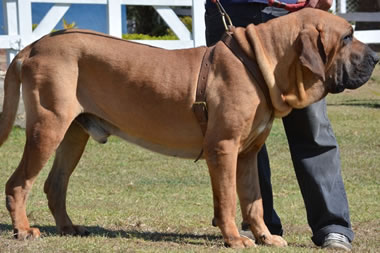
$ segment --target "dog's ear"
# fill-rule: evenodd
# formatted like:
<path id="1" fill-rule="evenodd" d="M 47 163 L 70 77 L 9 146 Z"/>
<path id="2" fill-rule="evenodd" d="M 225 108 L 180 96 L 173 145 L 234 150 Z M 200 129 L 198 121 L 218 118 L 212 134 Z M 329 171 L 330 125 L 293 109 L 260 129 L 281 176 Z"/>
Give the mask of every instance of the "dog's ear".
<path id="1" fill-rule="evenodd" d="M 297 42 L 297 46 L 296 46 L 301 64 L 309 69 L 313 73 L 318 76 L 321 80 L 325 81 L 325 75 L 326 53 L 323 44 L 323 38 L 322 40 L 323 33 L 321 29 L 310 26 L 303 29 L 300 33 Z"/>

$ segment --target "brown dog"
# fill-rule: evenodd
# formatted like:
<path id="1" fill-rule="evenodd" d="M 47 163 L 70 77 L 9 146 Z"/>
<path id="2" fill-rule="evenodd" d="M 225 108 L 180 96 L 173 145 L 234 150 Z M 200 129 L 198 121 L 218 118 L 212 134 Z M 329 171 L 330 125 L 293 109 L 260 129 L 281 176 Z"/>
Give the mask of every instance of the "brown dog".
<path id="1" fill-rule="evenodd" d="M 214 222 L 221 230 L 225 243 L 233 247 L 252 247 L 253 242 L 239 234 L 235 221 L 237 190 L 244 219 L 250 223 L 252 232 L 262 244 L 282 246 L 287 244 L 281 237 L 271 235 L 263 221 L 262 202 L 257 173 L 256 155 L 269 133 L 274 116 L 284 116 L 294 108 L 302 108 L 322 98 L 329 92 L 336 93 L 348 88 L 357 88 L 366 82 L 379 58 L 365 45 L 353 38 L 353 28 L 346 21 L 329 13 L 311 9 L 305 9 L 261 25 L 236 29 L 233 36 L 243 52 L 253 61 L 257 62 L 269 91 L 269 100 L 242 63 L 222 41 L 217 44 L 213 52 L 213 63 L 208 72 L 206 99 L 208 110 L 207 132 L 204 137 L 192 109 L 195 99 L 198 78 L 205 47 L 170 51 L 128 42 L 102 34 L 83 30 L 67 30 L 48 35 L 21 51 L 11 64 L 6 75 L 4 107 L 0 123 L 0 145 L 4 142 L 11 130 L 15 117 L 20 94 L 21 81 L 26 114 L 26 144 L 22 159 L 18 167 L 6 184 L 6 206 L 10 213 L 16 238 L 38 237 L 40 233 L 38 229 L 30 227 L 26 214 L 26 199 L 36 177 L 51 155 L 56 151 L 54 164 L 44 188 L 59 234 L 86 234 L 82 227 L 73 225 L 66 211 L 65 200 L 69 178 L 80 158 L 90 135 L 102 144 L 112 134 L 160 153 L 194 159 L 202 148 L 210 172 L 214 203 Z"/>

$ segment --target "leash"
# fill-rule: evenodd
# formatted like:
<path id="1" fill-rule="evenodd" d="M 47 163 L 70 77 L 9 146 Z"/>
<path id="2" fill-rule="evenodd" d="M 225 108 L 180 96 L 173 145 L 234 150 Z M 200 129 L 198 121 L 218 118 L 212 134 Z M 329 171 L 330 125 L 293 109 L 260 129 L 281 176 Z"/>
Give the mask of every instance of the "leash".
<path id="1" fill-rule="evenodd" d="M 222 18 L 222 21 L 224 25 L 226 31 L 229 31 L 231 26 L 232 28 L 233 26 L 232 21 L 228 14 L 225 10 L 223 6 L 222 5 L 219 0 L 211 0 L 212 2 L 216 4 L 217 7 Z M 227 24 L 226 19 L 227 18 L 229 24 Z"/>
<path id="2" fill-rule="evenodd" d="M 304 7 L 309 0 L 306 0 L 306 1 L 293 4 L 291 4 L 278 0 L 268 0 L 268 4 L 269 6 L 273 6 L 278 8 L 282 8 L 292 12 L 296 11 Z M 219 11 L 222 16 L 223 23 L 225 27 L 226 30 L 228 30 L 228 26 L 226 22 L 226 18 L 231 26 L 232 26 L 232 22 L 229 16 L 223 7 L 220 2 L 220 0 L 212 0 L 210 1 L 216 4 Z"/>
<path id="3" fill-rule="evenodd" d="M 268 0 L 268 4 L 269 6 L 273 6 L 278 8 L 282 8 L 287 10 L 291 12 L 297 11 L 298 10 L 304 7 L 308 1 L 292 4 L 291 4 L 277 0 Z"/>

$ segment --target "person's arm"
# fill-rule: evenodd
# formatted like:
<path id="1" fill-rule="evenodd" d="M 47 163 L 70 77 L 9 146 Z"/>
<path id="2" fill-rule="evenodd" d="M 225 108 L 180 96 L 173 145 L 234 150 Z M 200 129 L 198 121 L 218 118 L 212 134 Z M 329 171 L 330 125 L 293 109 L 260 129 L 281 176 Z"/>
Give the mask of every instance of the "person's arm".
<path id="1" fill-rule="evenodd" d="M 333 0 L 310 0 L 306 3 L 305 7 L 318 8 L 318 9 L 327 10 L 331 8 Z"/>

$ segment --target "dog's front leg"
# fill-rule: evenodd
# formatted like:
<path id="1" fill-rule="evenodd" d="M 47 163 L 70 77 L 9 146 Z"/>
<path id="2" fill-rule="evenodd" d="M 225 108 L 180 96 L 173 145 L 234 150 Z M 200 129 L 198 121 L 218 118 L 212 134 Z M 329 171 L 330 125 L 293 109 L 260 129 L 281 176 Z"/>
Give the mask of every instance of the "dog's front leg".
<path id="1" fill-rule="evenodd" d="M 235 222 L 236 208 L 236 169 L 238 146 L 236 140 L 206 140 L 205 151 L 206 160 L 208 165 L 212 185 L 214 206 L 214 222 L 221 230 L 226 245 L 233 248 L 241 248 L 253 246 L 255 244 L 250 239 L 240 236 Z"/>
<path id="2" fill-rule="evenodd" d="M 240 202 L 243 219 L 244 221 L 249 223 L 252 232 L 258 242 L 259 243 L 267 245 L 280 246 L 286 246 L 287 242 L 280 236 L 274 235 L 271 234 L 264 222 L 263 215 L 263 208 L 257 164 L 257 148 L 252 148 L 255 150 L 252 150 L 247 153 L 239 155 L 237 165 L 237 189 Z"/>

